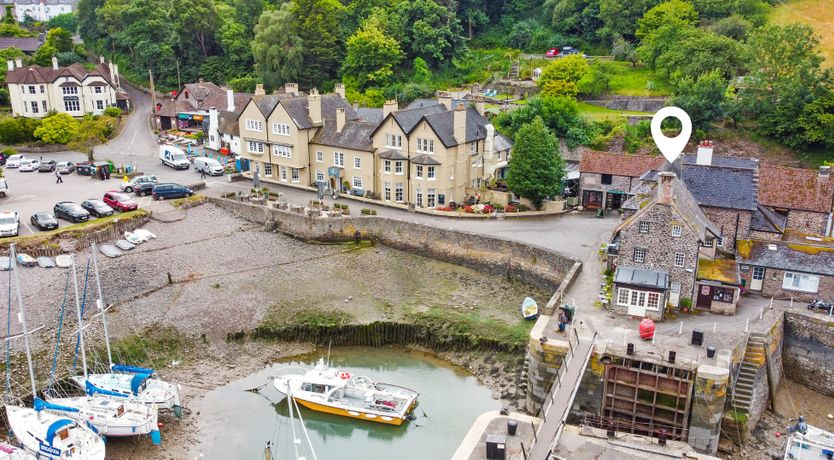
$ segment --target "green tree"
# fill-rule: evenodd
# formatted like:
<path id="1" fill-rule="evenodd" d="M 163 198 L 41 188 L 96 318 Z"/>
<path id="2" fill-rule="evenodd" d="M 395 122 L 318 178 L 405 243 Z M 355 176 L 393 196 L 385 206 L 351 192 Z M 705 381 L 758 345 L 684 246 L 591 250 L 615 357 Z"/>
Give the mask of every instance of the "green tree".
<path id="1" fill-rule="evenodd" d="M 229 86 L 236 92 L 243 93 L 253 93 L 259 80 L 255 76 L 249 75 L 242 76 L 233 78 L 228 81 Z"/>
<path id="2" fill-rule="evenodd" d="M 214 32 L 217 27 L 217 13 L 214 0 L 179 0 L 171 10 L 171 22 L 179 39 L 180 49 L 192 48 L 195 41 L 203 57 L 207 57 L 214 42 Z"/>
<path id="3" fill-rule="evenodd" d="M 698 19 L 698 15 L 691 3 L 683 0 L 671 0 L 659 4 L 648 10 L 637 22 L 637 27 L 635 35 L 639 40 L 643 39 L 664 25 L 675 24 L 682 26 L 693 26 L 697 24 Z"/>
<path id="4" fill-rule="evenodd" d="M 98 40 L 102 38 L 103 34 L 100 28 L 100 24 L 96 13 L 98 9 L 104 5 L 106 0 L 79 0 L 78 5 L 78 25 L 77 29 L 82 39 L 92 48 Z"/>
<path id="5" fill-rule="evenodd" d="M 58 52 L 56 48 L 48 44 L 44 43 L 44 44 L 40 46 L 33 56 L 32 61 L 34 64 L 45 67 L 52 67 L 52 57 L 57 55 Z"/>
<path id="6" fill-rule="evenodd" d="M 465 51 L 462 34 L 462 29 L 455 12 L 437 3 L 433 0 L 412 0 L 397 3 L 390 17 L 390 22 L 387 26 L 389 35 L 397 38 L 409 58 L 420 57 L 432 64 L 444 62 Z"/>
<path id="7" fill-rule="evenodd" d="M 590 67 L 585 58 L 580 55 L 571 55 L 566 57 L 557 59 L 546 66 L 542 71 L 537 83 L 542 89 L 542 93 L 546 95 L 576 95 L 579 90 L 578 84 L 580 80 L 590 72 Z"/>
<path id="8" fill-rule="evenodd" d="M 601 0 L 546 0 L 543 6 L 544 14 L 549 16 L 551 25 L 557 33 L 572 36 L 578 36 L 587 41 L 595 41 L 597 31 L 603 27 L 603 22 L 599 16 Z"/>
<path id="9" fill-rule="evenodd" d="M 541 117 L 536 117 L 532 122 L 522 126 L 517 133 L 514 140 L 513 153 L 508 165 L 507 184 L 510 190 L 524 198 L 530 199 L 536 207 L 540 208 L 544 199 L 559 193 L 562 180 L 565 174 L 565 163 L 559 152 L 557 138 L 546 126 Z"/>
<path id="10" fill-rule="evenodd" d="M 404 56 L 398 42 L 384 33 L 375 19 L 370 17 L 357 32 L 347 40 L 347 53 L 342 65 L 342 73 L 356 78 L 359 87 L 364 87 L 368 85 L 383 85 L 387 83 L 393 73 L 393 68 L 401 62 Z"/>
<path id="11" fill-rule="evenodd" d="M 529 98 L 526 104 L 518 109 L 503 113 L 495 119 L 495 124 L 498 129 L 513 138 L 523 125 L 528 124 L 538 117 L 542 119 L 550 131 L 560 138 L 565 138 L 567 145 L 572 148 L 578 145 L 590 143 L 593 136 L 593 128 L 580 116 L 578 104 L 575 99 L 568 97 L 556 97 L 543 95 Z"/>
<path id="12" fill-rule="evenodd" d="M 16 23 L 14 13 L 13 11 L 14 5 L 5 5 L 5 15 L 4 15 L 2 23 L 4 24 L 11 25 L 15 25 Z"/>
<path id="13" fill-rule="evenodd" d="M 60 27 L 56 27 L 48 31 L 44 45 L 51 45 L 58 52 L 69 52 L 73 50 L 73 44 L 70 32 Z"/>
<path id="14" fill-rule="evenodd" d="M 694 128 L 707 131 L 711 128 L 711 122 L 720 120 L 724 118 L 727 87 L 727 82 L 716 69 L 708 73 L 703 74 L 696 80 L 689 76 L 685 77 L 678 82 L 675 96 L 671 101 L 671 105 L 680 107 L 689 114 Z"/>
<path id="15" fill-rule="evenodd" d="M 24 58 L 26 57 L 25 53 L 21 50 L 14 47 L 10 47 L 5 49 L 0 50 L 0 59 L 2 62 L 6 62 L 9 60 L 14 60 L 20 58 Z"/>
<path id="16" fill-rule="evenodd" d="M 9 117 L 0 121 L 0 142 L 7 144 L 16 144 L 34 141 L 34 132 L 40 125 L 41 119 L 19 117 L 13 118 Z"/>
<path id="17" fill-rule="evenodd" d="M 631 1 L 613 0 L 600 0 L 598 17 L 603 23 L 602 27 L 597 30 L 597 36 L 604 41 L 609 41 L 618 35 L 632 41 L 635 37 L 635 31 L 638 20 L 644 16 L 649 9 L 661 3 L 661 0 L 635 0 Z"/>
<path id="18" fill-rule="evenodd" d="M 720 71 L 723 78 L 728 79 L 741 74 L 746 70 L 748 59 L 742 44 L 728 37 L 717 35 L 705 29 L 695 29 L 694 33 L 687 34 L 679 41 L 661 53 L 655 61 L 655 68 L 673 79 L 688 77 L 695 79 L 700 75 L 716 69 Z"/>
<path id="19" fill-rule="evenodd" d="M 78 16 L 74 13 L 63 13 L 65 14 L 60 14 L 48 20 L 45 26 L 49 29 L 60 28 L 66 30 L 72 34 L 76 32 L 78 28 Z"/>
<path id="20" fill-rule="evenodd" d="M 67 113 L 58 113 L 43 119 L 41 124 L 34 132 L 34 137 L 44 143 L 49 144 L 66 144 L 73 140 L 79 131 L 79 122 Z"/>
<path id="21" fill-rule="evenodd" d="M 338 0 L 292 0 L 293 25 L 291 33 L 301 39 L 303 60 L 303 66 L 299 69 L 301 80 L 312 86 L 320 85 L 327 81 L 334 79 L 338 73 L 340 60 L 344 54 L 343 38 L 340 29 L 345 9 Z M 286 34 L 286 31 L 280 32 Z"/>
<path id="22" fill-rule="evenodd" d="M 633 45 L 625 40 L 621 37 L 617 37 L 614 41 L 612 48 L 612 55 L 616 61 L 630 62 L 632 66 L 636 66 L 638 60 L 636 51 Z"/>
<path id="23" fill-rule="evenodd" d="M 296 81 L 301 72 L 304 62 L 302 41 L 298 36 L 288 33 L 294 21 L 291 4 L 285 3 L 280 9 L 264 11 L 255 29 L 255 36 L 252 47 L 255 64 L 255 69 L 267 88 L 276 88 L 287 82 Z"/>
<path id="24" fill-rule="evenodd" d="M 733 15 L 722 19 L 721 19 L 709 25 L 708 29 L 716 34 L 728 37 L 738 41 L 742 41 L 746 40 L 749 31 L 753 29 L 753 23 L 739 15 Z"/>
<path id="25" fill-rule="evenodd" d="M 805 105 L 801 116 L 799 122 L 804 129 L 801 139 L 803 144 L 811 146 L 820 146 L 828 148 L 834 147 L 834 90 L 829 92 Z"/>
<path id="26" fill-rule="evenodd" d="M 590 66 L 590 69 L 577 83 L 579 93 L 585 95 L 595 97 L 600 95 L 608 91 L 610 87 L 610 81 L 611 75 L 616 73 L 616 69 L 614 63 L 603 61 L 599 61 Z"/>
<path id="27" fill-rule="evenodd" d="M 75 63 L 84 63 L 84 58 L 72 51 L 67 52 L 59 52 L 56 56 L 58 60 L 58 65 L 63 67 L 68 66 Z"/>
<path id="28" fill-rule="evenodd" d="M 252 30 L 246 30 L 246 26 L 237 19 L 233 9 L 226 4 L 218 3 L 217 8 L 220 24 L 216 34 L 216 38 L 222 50 L 222 56 L 219 56 L 225 64 L 224 73 L 228 78 L 245 75 L 250 71 L 254 64 L 252 48 L 252 40 L 254 36 Z"/>
<path id="29" fill-rule="evenodd" d="M 693 0 L 692 2 L 700 17 L 708 22 L 712 22 L 716 20 L 734 15 L 742 16 L 753 23 L 757 26 L 761 26 L 766 22 L 770 7 L 766 1 L 760 0 Z"/>
<path id="30" fill-rule="evenodd" d="M 412 63 L 412 67 L 413 73 L 412 81 L 418 84 L 424 84 L 428 83 L 431 79 L 432 73 L 427 64 L 425 60 L 419 57 L 415 57 Z"/>
<path id="31" fill-rule="evenodd" d="M 5 23 L 0 24 L 0 37 L 31 37 L 35 35 L 35 34 L 25 29 L 16 23 L 7 23 L 3 22 Z"/>

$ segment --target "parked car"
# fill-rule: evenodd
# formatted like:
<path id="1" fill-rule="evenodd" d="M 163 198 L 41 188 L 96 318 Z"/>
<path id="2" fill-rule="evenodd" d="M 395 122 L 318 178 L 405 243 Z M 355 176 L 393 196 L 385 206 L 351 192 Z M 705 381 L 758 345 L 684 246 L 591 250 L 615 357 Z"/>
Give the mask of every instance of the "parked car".
<path id="1" fill-rule="evenodd" d="M 78 204 L 70 201 L 64 201 L 56 204 L 53 210 L 55 217 L 73 222 L 80 222 L 87 221 L 90 215 L 88 211 L 87 211 Z"/>
<path id="2" fill-rule="evenodd" d="M 152 190 L 152 197 L 157 200 L 162 200 L 170 198 L 182 198 L 191 196 L 194 192 L 190 189 L 182 185 L 173 183 L 167 183 L 163 184 L 157 184 Z"/>
<path id="3" fill-rule="evenodd" d="M 20 161 L 21 161 L 26 159 L 24 155 L 22 154 L 14 154 L 16 155 L 12 155 L 7 159 L 6 163 L 6 167 L 9 168 L 18 168 L 19 166 Z"/>
<path id="4" fill-rule="evenodd" d="M 144 196 L 151 195 L 153 188 L 158 184 L 155 182 L 144 182 L 135 185 L 134 191 L 137 196 Z"/>
<path id="5" fill-rule="evenodd" d="M 159 156 L 162 164 L 177 169 L 189 169 L 190 163 L 185 153 L 182 149 L 168 145 L 160 145 Z"/>
<path id="6" fill-rule="evenodd" d="M 224 173 L 224 169 L 222 165 L 215 159 L 206 157 L 195 157 L 193 160 L 194 168 L 196 172 L 204 172 L 209 175 L 214 176 L 222 175 Z"/>
<path id="7" fill-rule="evenodd" d="M 93 166 L 92 162 L 88 161 L 84 161 L 82 162 L 76 163 L 75 168 L 77 174 L 89 176 L 93 174 Z"/>
<path id="8" fill-rule="evenodd" d="M 114 191 L 109 191 L 104 194 L 103 200 L 107 205 L 116 210 L 123 212 L 137 209 L 138 205 L 130 196 L 122 192 L 113 190 Z"/>
<path id="9" fill-rule="evenodd" d="M 552 48 L 545 52 L 545 57 L 549 58 L 553 58 L 558 56 L 560 52 L 559 48 Z"/>
<path id="10" fill-rule="evenodd" d="M 38 172 L 53 172 L 55 171 L 57 166 L 57 162 L 53 160 L 47 160 L 42 162 L 41 162 L 38 167 Z"/>
<path id="11" fill-rule="evenodd" d="M 75 171 L 75 165 L 71 162 L 61 162 L 57 163 L 56 168 L 60 174 L 70 174 Z"/>
<path id="12" fill-rule="evenodd" d="M 121 182 L 119 186 L 122 191 L 129 193 L 133 192 L 136 188 L 138 184 L 147 183 L 151 183 L 155 184 L 158 183 L 156 176 L 150 175 L 140 175 L 142 176 L 137 176 L 130 180 L 126 182 Z"/>
<path id="13" fill-rule="evenodd" d="M 19 162 L 18 169 L 21 172 L 32 172 L 38 169 L 40 163 L 39 160 L 34 160 L 24 159 Z"/>
<path id="14" fill-rule="evenodd" d="M 559 52 L 560 57 L 563 57 L 575 54 L 581 54 L 579 50 L 573 47 L 569 46 L 565 46 L 561 48 L 560 53 Z"/>
<path id="15" fill-rule="evenodd" d="M 19 217 L 17 212 L 7 212 L 5 213 L 0 213 L 0 236 L 17 236 L 19 232 Z"/>
<path id="16" fill-rule="evenodd" d="M 7 194 L 9 189 L 7 183 L 5 179 L 0 178 L 0 198 L 4 198 Z"/>
<path id="17" fill-rule="evenodd" d="M 112 215 L 115 211 L 109 206 L 101 200 L 95 199 L 89 199 L 81 202 L 81 207 L 92 215 L 98 217 L 106 217 Z"/>
<path id="18" fill-rule="evenodd" d="M 30 220 L 32 225 L 41 230 L 52 230 L 58 228 L 58 222 L 56 218 L 51 214 L 46 212 L 38 212 L 31 216 Z"/>

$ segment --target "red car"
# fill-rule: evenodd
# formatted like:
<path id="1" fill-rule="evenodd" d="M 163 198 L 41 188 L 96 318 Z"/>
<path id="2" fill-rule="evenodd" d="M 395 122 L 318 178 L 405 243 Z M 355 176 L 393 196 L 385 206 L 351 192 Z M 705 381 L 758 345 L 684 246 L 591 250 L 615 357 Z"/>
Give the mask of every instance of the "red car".
<path id="1" fill-rule="evenodd" d="M 560 52 L 559 48 L 551 48 L 545 53 L 545 57 L 549 58 L 553 58 L 559 56 Z"/>
<path id="2" fill-rule="evenodd" d="M 135 210 L 138 208 L 138 204 L 128 195 L 120 191 L 115 190 L 113 191 L 109 191 L 104 194 L 103 201 L 112 208 L 121 212 Z"/>

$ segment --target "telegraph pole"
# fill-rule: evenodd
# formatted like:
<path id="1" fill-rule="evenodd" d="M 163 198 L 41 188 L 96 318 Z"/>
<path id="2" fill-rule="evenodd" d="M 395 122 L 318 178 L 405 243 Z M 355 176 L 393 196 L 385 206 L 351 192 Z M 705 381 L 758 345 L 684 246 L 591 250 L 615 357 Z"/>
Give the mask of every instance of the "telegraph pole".
<path id="1" fill-rule="evenodd" d="M 148 70 L 149 76 L 149 85 L 152 101 L 151 115 L 151 119 L 152 127 L 156 130 L 155 115 L 157 108 L 157 104 L 154 83 L 153 77 L 151 69 Z"/>

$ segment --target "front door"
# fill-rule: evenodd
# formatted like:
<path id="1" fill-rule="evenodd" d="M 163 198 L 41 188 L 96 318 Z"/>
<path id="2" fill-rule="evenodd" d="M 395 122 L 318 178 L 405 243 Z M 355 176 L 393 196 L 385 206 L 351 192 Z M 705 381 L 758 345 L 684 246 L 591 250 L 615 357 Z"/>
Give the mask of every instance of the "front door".
<path id="1" fill-rule="evenodd" d="M 699 287 L 696 305 L 698 308 L 709 309 L 711 305 L 711 287 L 707 285 L 703 285 Z"/>
<path id="2" fill-rule="evenodd" d="M 765 273 L 765 267 L 753 267 L 753 271 L 752 278 L 750 286 L 750 289 L 754 291 L 761 291 L 762 289 L 763 281 Z"/>
<path id="3" fill-rule="evenodd" d="M 669 302 L 673 307 L 677 307 L 679 304 L 680 295 L 681 287 L 680 283 L 672 282 L 671 284 Z"/>

